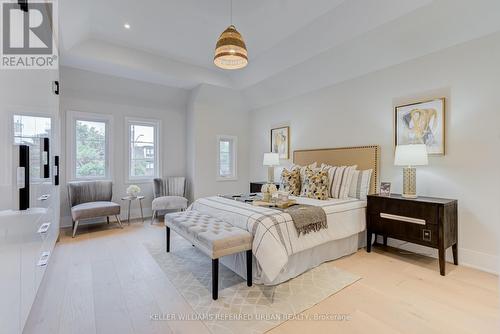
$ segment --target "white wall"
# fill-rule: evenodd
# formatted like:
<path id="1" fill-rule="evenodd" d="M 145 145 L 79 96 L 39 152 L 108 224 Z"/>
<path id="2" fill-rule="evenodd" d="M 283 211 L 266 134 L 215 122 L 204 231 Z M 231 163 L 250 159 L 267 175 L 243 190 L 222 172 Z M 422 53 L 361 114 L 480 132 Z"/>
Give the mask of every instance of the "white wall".
<path id="1" fill-rule="evenodd" d="M 245 110 L 245 105 L 240 93 L 235 90 L 203 84 L 192 91 L 188 105 L 188 124 L 188 165 L 191 200 L 206 196 L 224 194 L 247 192 L 249 187 L 248 150 L 250 145 L 248 136 L 249 114 Z M 238 141 L 237 154 L 237 180 L 217 181 L 217 135 L 227 135 L 236 136 Z"/>
<path id="2" fill-rule="evenodd" d="M 127 136 L 125 122 L 125 117 L 131 117 L 157 119 L 161 121 L 161 130 L 160 147 L 161 151 L 162 177 L 186 175 L 186 105 L 188 97 L 188 91 L 183 89 L 169 87 L 114 77 L 66 67 L 61 67 L 61 85 L 62 89 L 60 109 L 62 118 L 61 123 L 66 125 L 66 115 L 68 111 L 73 111 L 105 114 L 113 116 L 112 127 L 112 139 L 113 151 L 111 152 L 112 166 L 111 176 L 113 181 L 113 201 L 122 204 L 122 218 L 126 217 L 126 203 L 121 203 L 121 197 L 125 195 L 126 188 L 132 183 L 128 183 L 127 155 Z M 68 165 L 64 154 L 61 178 L 61 215 L 63 219 L 62 226 L 71 226 L 71 221 L 66 187 L 67 173 L 66 169 Z M 152 181 L 142 182 L 132 182 L 141 186 L 142 192 L 146 197 L 143 203 L 145 216 L 151 216 L 152 186 Z M 66 153 L 66 126 L 62 132 L 63 143 L 62 152 Z M 133 203 L 132 216 L 138 217 L 140 212 L 137 203 Z"/>
<path id="3" fill-rule="evenodd" d="M 430 55 L 303 95 L 294 97 L 283 102 L 258 109 L 251 113 L 250 180 L 264 180 L 266 171 L 261 165 L 262 154 L 269 150 L 269 131 L 273 126 L 287 124 L 291 125 L 291 150 L 375 144 L 382 146 L 381 169 L 381 181 L 393 182 L 393 191 L 401 192 L 402 170 L 393 166 L 393 107 L 401 103 L 416 101 L 420 99 L 445 96 L 447 100 L 446 129 L 446 155 L 441 157 L 431 157 L 429 166 L 418 169 L 418 192 L 422 195 L 457 198 L 459 202 L 459 257 L 462 264 L 498 273 L 499 251 L 497 237 L 500 233 L 500 195 L 498 191 L 500 184 L 500 33 L 444 50 Z M 278 82 L 273 88 L 279 96 L 281 90 L 292 91 L 294 85 L 304 86 L 315 81 L 315 77 L 303 73 L 299 82 L 292 80 Z M 328 64 L 316 63 L 317 68 Z"/>

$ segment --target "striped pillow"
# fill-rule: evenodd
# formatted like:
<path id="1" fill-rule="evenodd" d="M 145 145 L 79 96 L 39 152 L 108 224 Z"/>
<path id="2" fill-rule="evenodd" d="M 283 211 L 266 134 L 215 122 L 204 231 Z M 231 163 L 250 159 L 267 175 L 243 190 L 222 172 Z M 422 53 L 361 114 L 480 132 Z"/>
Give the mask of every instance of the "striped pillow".
<path id="1" fill-rule="evenodd" d="M 361 199 L 362 200 L 366 200 L 369 192 L 370 186 L 371 176 L 374 170 L 370 169 L 361 171 L 357 170 L 354 171 L 350 186 L 349 191 L 348 197 Z"/>
<path id="2" fill-rule="evenodd" d="M 342 166 L 338 167 L 332 166 L 329 170 L 329 181 L 330 185 L 329 189 L 331 198 L 342 199 L 347 198 L 349 194 L 349 191 L 352 180 L 353 174 L 357 167 L 356 165 L 352 166 Z"/>

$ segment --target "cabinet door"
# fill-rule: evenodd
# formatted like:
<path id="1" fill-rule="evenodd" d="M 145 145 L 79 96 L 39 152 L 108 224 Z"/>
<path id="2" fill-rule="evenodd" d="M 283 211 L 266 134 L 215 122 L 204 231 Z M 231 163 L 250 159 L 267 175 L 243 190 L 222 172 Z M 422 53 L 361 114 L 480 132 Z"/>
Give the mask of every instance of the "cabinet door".
<path id="1" fill-rule="evenodd" d="M 0 305 L 0 328 L 2 332 L 9 333 L 20 333 L 20 317 L 21 283 L 20 279 L 21 273 L 21 235 L 14 230 L 17 221 L 11 218 L 12 216 L 6 212 L 0 212 Z"/>
<path id="2" fill-rule="evenodd" d="M 24 324 L 29 314 L 33 302 L 35 298 L 37 288 L 36 283 L 36 268 L 42 249 L 43 239 L 41 235 L 37 232 L 41 223 L 42 219 L 47 213 L 47 209 L 30 209 L 33 213 L 30 219 L 25 219 L 22 223 L 22 235 L 21 256 L 21 324 Z"/>

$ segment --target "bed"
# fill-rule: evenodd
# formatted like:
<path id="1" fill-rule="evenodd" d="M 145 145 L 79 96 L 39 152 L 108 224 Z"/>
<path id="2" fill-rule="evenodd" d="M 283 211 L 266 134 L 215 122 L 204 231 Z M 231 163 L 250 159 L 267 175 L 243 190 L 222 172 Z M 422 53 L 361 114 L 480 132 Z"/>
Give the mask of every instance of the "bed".
<path id="1" fill-rule="evenodd" d="M 366 209 L 366 201 L 353 198 L 343 199 L 329 199 L 323 201 L 300 197 L 291 197 L 301 204 L 307 204 L 322 207 L 327 215 L 327 228 L 306 234 L 299 237 L 290 215 L 279 210 L 257 206 L 221 197 L 216 196 L 198 199 L 189 208 L 225 221 L 237 227 L 250 231 L 254 237 L 253 245 L 254 263 L 254 282 L 259 284 L 274 285 L 281 283 L 323 263 L 355 252 L 364 245 L 364 237 Z M 294 164 L 305 165 L 315 162 L 336 165 L 358 165 L 358 170 L 373 169 L 370 187 L 370 193 L 376 192 L 378 183 L 380 148 L 376 146 L 353 147 L 294 151 Z M 246 273 L 245 258 L 240 253 L 220 259 L 222 263 L 244 278 Z"/>

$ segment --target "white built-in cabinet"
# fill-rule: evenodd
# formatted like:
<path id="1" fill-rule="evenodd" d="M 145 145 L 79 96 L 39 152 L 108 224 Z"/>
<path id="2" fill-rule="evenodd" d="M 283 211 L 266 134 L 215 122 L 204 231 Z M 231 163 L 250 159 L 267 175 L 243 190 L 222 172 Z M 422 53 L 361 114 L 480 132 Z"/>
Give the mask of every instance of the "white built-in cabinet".
<path id="1" fill-rule="evenodd" d="M 21 333 L 30 311 L 32 305 L 50 259 L 50 255 L 53 251 L 58 235 L 59 226 L 57 213 L 53 205 L 41 203 L 40 207 L 33 208 L 23 211 L 6 210 L 0 212 L 0 297 L 0 327 L 2 333 Z M 44 264 L 38 262 L 45 254 L 49 254 L 48 262 Z M 51 224 L 47 230 L 40 231 L 40 227 L 47 223 Z M 51 195 L 56 190 L 52 188 Z"/>
<path id="2" fill-rule="evenodd" d="M 58 75 L 57 71 L 2 71 L 0 78 L 0 333 L 17 334 L 22 333 L 46 270 L 50 263 L 59 231 L 60 202 L 59 187 L 54 185 L 53 172 L 54 155 L 60 155 L 59 130 L 59 98 L 52 91 L 52 81 L 57 79 Z M 30 185 L 30 210 L 18 211 L 16 205 L 16 183 L 14 179 L 16 164 L 15 148 L 12 137 L 13 114 L 52 117 L 52 129 L 50 141 L 50 178 L 38 180 Z M 44 254 L 48 254 L 47 263 L 43 264 L 40 260 Z M 40 229 L 44 225 L 48 229 Z"/>

